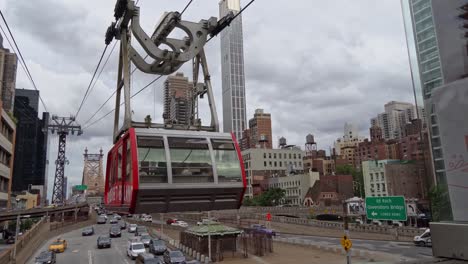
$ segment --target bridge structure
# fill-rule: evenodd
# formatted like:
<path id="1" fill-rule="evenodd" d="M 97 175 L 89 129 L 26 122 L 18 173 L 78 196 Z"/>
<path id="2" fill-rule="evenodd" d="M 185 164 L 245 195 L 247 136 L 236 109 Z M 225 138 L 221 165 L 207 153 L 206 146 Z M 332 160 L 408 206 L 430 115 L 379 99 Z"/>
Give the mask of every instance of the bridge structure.
<path id="1" fill-rule="evenodd" d="M 72 213 L 76 216 L 81 211 L 89 211 L 89 207 L 88 203 L 82 203 L 78 204 L 68 205 L 58 207 L 44 208 L 37 208 L 26 210 L 18 210 L 12 211 L 0 212 L 0 222 L 5 221 L 11 220 L 15 220 L 19 217 L 29 217 L 33 218 L 35 217 L 50 216 L 61 215 L 68 214 Z"/>

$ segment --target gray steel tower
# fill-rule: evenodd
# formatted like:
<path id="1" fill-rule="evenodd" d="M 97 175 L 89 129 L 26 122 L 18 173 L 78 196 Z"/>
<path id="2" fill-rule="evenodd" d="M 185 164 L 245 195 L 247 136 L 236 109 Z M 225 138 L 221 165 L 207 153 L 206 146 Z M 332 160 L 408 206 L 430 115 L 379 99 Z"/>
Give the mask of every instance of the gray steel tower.
<path id="1" fill-rule="evenodd" d="M 246 112 L 245 89 L 244 62 L 242 23 L 242 18 L 240 14 L 230 25 L 221 32 L 221 54 L 222 76 L 223 119 L 223 128 L 224 132 L 233 132 L 238 140 L 241 139 L 243 130 L 246 129 Z M 240 11 L 240 0 L 221 0 L 219 4 L 221 18 L 231 12 L 235 14 Z"/>

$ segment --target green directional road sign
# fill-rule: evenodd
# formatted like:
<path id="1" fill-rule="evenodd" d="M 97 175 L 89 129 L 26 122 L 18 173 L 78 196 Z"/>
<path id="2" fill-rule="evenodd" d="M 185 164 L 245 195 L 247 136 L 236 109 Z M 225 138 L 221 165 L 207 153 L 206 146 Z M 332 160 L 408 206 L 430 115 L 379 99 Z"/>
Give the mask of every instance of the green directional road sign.
<path id="1" fill-rule="evenodd" d="M 79 191 L 82 191 L 87 190 L 88 186 L 87 188 L 87 185 L 77 185 L 73 187 L 75 188 L 75 189 Z"/>
<path id="2" fill-rule="evenodd" d="M 404 196 L 388 196 L 386 197 L 366 197 L 366 213 L 368 219 L 377 220 L 388 220 L 405 221 L 407 220 L 407 216 L 405 200 Z"/>

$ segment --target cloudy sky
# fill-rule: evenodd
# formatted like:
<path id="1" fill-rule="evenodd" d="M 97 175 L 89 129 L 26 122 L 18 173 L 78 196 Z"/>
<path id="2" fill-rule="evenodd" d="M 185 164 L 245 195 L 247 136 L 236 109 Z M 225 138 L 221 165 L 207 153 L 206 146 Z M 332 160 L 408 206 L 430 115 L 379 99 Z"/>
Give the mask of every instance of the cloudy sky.
<path id="1" fill-rule="evenodd" d="M 317 1 L 303 0 L 287 1 L 257 0 L 243 14 L 247 113 L 249 119 L 256 108 L 262 108 L 272 114 L 273 136 L 275 142 L 281 136 L 287 137 L 288 143 L 303 146 L 306 134 L 313 133 L 320 148 L 328 149 L 336 138 L 342 136 L 344 122 L 356 122 L 363 136 L 368 136 L 369 119 L 383 110 L 383 105 L 390 100 L 413 101 L 400 4 L 399 0 L 339 0 Z M 113 19 L 114 0 L 99 0 L 87 5 L 80 0 L 0 0 L 0 6 L 12 30 L 49 111 L 60 116 L 67 116 L 75 113 L 84 94 L 104 46 L 104 32 Z M 80 184 L 83 167 L 83 151 L 86 146 L 92 152 L 97 152 L 101 148 L 106 152 L 110 149 L 113 115 L 86 129 L 81 137 L 69 137 L 67 154 L 70 164 L 65 170 L 71 184 Z M 82 126 L 115 89 L 117 65 L 117 48 L 112 54 L 107 65 L 78 117 L 78 121 Z M 131 100 L 135 120 L 141 120 L 148 114 L 161 121 L 162 105 L 162 79 Z M 142 27 L 151 34 L 163 11 L 181 11 L 189 0 L 140 0 Z M 221 111 L 220 44 L 217 37 L 206 46 L 218 110 L 218 116 L 222 117 Z M 197 21 L 218 15 L 218 0 L 195 0 L 183 16 L 184 20 Z M 50 142 L 49 191 L 53 183 L 54 163 L 57 153 L 57 136 L 53 135 Z M 134 91 L 141 88 L 154 78 L 137 71 L 132 81 Z M 18 66 L 17 88 L 33 89 L 22 69 Z M 112 109 L 115 102 L 113 98 L 96 117 L 100 117 Z M 190 68 L 183 66 L 182 71 L 189 76 Z M 114 43 L 108 47 L 108 54 Z M 244 5 L 249 1 L 241 0 Z"/>

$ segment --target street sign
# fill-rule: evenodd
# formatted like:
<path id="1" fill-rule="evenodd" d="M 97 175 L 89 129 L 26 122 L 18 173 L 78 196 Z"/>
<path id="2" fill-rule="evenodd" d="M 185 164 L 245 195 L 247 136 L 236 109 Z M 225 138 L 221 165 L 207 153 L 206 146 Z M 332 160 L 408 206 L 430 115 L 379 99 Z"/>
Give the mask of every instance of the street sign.
<path id="1" fill-rule="evenodd" d="M 407 210 L 407 215 L 410 216 L 417 216 L 417 207 L 416 202 L 412 201 L 411 201 L 406 204 Z"/>
<path id="2" fill-rule="evenodd" d="M 74 186 L 75 190 L 79 191 L 83 191 L 88 189 L 88 186 L 86 185 L 78 185 Z"/>
<path id="3" fill-rule="evenodd" d="M 350 239 L 345 235 L 345 237 L 344 235 L 340 241 L 341 244 L 343 248 L 347 251 L 352 248 L 352 243 Z"/>
<path id="4" fill-rule="evenodd" d="M 386 197 L 366 197 L 366 213 L 368 219 L 377 220 L 384 220 L 407 221 L 407 213 L 406 209 L 405 200 L 403 196 L 390 196 Z"/>

